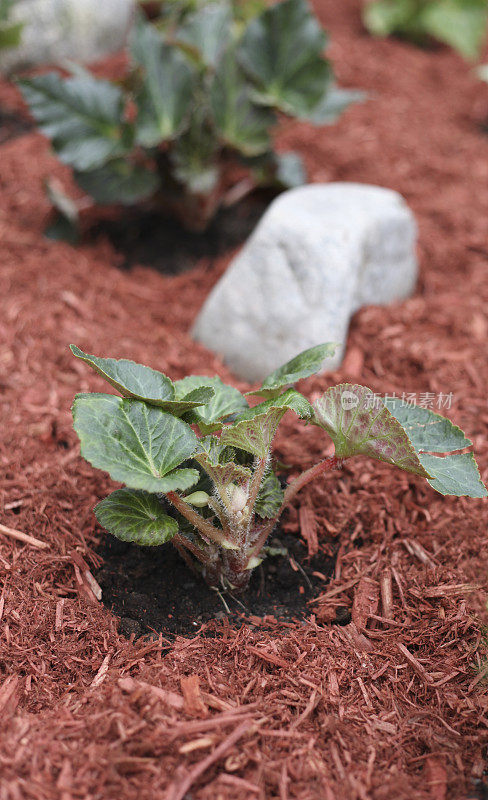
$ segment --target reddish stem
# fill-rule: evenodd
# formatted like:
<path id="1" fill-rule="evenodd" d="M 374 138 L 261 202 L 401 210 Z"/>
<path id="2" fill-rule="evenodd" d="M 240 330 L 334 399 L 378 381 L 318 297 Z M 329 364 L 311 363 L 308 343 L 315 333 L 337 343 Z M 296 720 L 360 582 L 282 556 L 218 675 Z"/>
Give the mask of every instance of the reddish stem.
<path id="1" fill-rule="evenodd" d="M 247 504 L 249 509 L 250 514 L 252 514 L 266 471 L 268 463 L 268 456 L 260 459 L 256 467 L 250 483 L 249 492 L 249 496 Z"/>
<path id="2" fill-rule="evenodd" d="M 248 556 L 246 563 L 248 563 L 255 556 L 259 556 L 259 554 L 270 534 L 277 522 L 278 517 L 282 510 L 280 510 L 279 514 L 274 518 L 268 521 L 261 530 L 260 534 L 251 551 Z"/>
<path id="3" fill-rule="evenodd" d="M 166 495 L 167 498 L 178 511 L 206 538 L 222 546 L 227 547 L 231 546 L 231 550 L 237 548 L 237 545 L 225 536 L 223 532 L 214 526 L 191 508 L 185 501 L 174 492 L 168 492 Z"/>
<path id="4" fill-rule="evenodd" d="M 177 534 L 173 537 L 172 542 L 176 549 L 191 571 L 204 577 L 208 584 L 212 586 L 218 586 L 221 572 L 218 564 L 213 563 L 211 557 L 180 534 Z M 194 560 L 189 556 L 190 551 L 194 556 L 202 565 L 202 569 L 201 574 L 198 569 Z"/>
<path id="5" fill-rule="evenodd" d="M 186 538 L 178 533 L 174 536 L 172 540 L 180 553 L 184 548 L 186 556 L 188 550 L 196 559 L 205 564 L 208 563 L 209 559 L 208 555 L 200 548 L 195 545 Z M 184 561 L 188 561 L 186 557 Z"/>
<path id="6" fill-rule="evenodd" d="M 275 517 L 267 522 L 261 530 L 259 536 L 248 557 L 248 561 L 254 556 L 258 556 L 273 528 L 276 524 L 283 510 L 302 488 L 317 477 L 326 472 L 340 466 L 342 462 L 336 456 L 332 456 L 325 459 L 303 473 L 290 484 L 285 491 L 284 498 L 279 511 Z"/>
<path id="7" fill-rule="evenodd" d="M 307 470 L 290 483 L 285 491 L 283 503 L 279 513 L 281 512 L 303 487 L 320 475 L 341 465 L 341 460 L 334 455 L 325 459 Z"/>

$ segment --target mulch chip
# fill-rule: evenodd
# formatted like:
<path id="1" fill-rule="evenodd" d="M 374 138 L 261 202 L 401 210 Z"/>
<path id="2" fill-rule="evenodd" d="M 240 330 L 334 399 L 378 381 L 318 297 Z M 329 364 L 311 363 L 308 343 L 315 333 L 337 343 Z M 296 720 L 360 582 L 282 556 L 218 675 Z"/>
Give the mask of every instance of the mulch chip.
<path id="1" fill-rule="evenodd" d="M 49 175 L 69 184 L 68 172 L 54 160 L 43 137 L 31 130 L 0 145 L 0 397 L 3 424 L 0 445 L 0 718 L 0 800 L 71 800 L 100 797 L 127 800 L 268 800 L 450 800 L 481 797 L 488 740 L 488 693 L 481 669 L 487 658 L 484 634 L 488 549 L 486 502 L 440 497 L 414 477 L 357 458 L 303 492 L 284 520 L 285 530 L 299 536 L 299 519 L 310 553 L 332 536 L 338 544 L 335 576 L 310 606 L 309 621 L 283 624 L 273 618 L 255 618 L 238 625 L 215 623 L 192 638 L 125 639 L 117 633 L 116 618 L 99 603 L 96 547 L 101 535 L 91 509 L 113 484 L 81 459 L 69 415 L 74 392 L 102 389 L 103 382 L 72 358 L 66 346 L 72 341 L 90 352 L 142 361 L 177 378 L 193 372 L 233 378 L 217 357 L 191 341 L 188 331 L 205 297 L 231 258 L 202 259 L 190 273 L 168 277 L 141 267 L 121 273 L 120 257 L 104 239 L 75 248 L 43 239 L 42 231 L 49 208 L 42 186 Z M 370 99 L 348 111 L 335 126 L 319 129 L 287 122 L 279 136 L 280 149 L 300 149 L 314 181 L 347 180 L 383 185 L 402 192 L 419 222 L 421 275 L 416 295 L 399 305 L 363 308 L 353 320 L 343 369 L 313 379 L 303 388 L 311 397 L 339 380 L 358 380 L 379 393 L 414 393 L 418 400 L 451 396 L 449 415 L 473 439 L 484 479 L 488 479 L 487 434 L 488 176 L 488 139 L 481 129 L 488 116 L 488 90 L 457 55 L 445 49 L 422 50 L 396 40 L 374 41 L 361 30 L 356 0 L 318 0 L 315 5 L 332 36 L 331 54 L 340 84 L 365 89 Z M 287 419 L 277 440 L 279 459 L 297 469 L 329 453 L 327 441 Z M 0 80 L 0 105 L 22 110 L 15 88 Z M 338 608 L 346 625 L 331 625 Z"/>

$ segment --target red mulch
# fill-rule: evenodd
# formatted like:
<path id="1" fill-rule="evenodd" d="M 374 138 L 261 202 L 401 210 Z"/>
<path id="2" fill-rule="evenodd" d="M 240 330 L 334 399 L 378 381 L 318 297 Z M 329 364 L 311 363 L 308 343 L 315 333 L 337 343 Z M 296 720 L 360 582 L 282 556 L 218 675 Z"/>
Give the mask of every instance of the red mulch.
<path id="1" fill-rule="evenodd" d="M 75 391 L 99 388 L 98 379 L 69 355 L 66 344 L 73 341 L 90 352 L 139 359 L 178 378 L 191 371 L 229 373 L 216 358 L 190 340 L 188 332 L 199 306 L 227 263 L 200 263 L 192 273 L 168 278 L 142 268 L 122 274 L 108 242 L 76 249 L 42 239 L 47 206 L 41 181 L 52 173 L 66 179 L 41 136 L 30 132 L 0 147 L 1 349 L 2 434 L 0 443 L 2 523 L 48 543 L 42 550 L 0 534 L 0 568 L 3 586 L 0 604 L 0 800 L 102 798 L 149 800 L 213 799 L 385 800 L 389 798 L 440 800 L 473 797 L 472 780 L 482 777 L 488 730 L 487 690 L 477 668 L 486 656 L 482 630 L 488 563 L 486 502 L 441 498 L 414 477 L 359 459 L 303 494 L 303 514 L 310 537 L 327 531 L 341 540 L 336 574 L 307 624 L 279 626 L 270 621 L 224 628 L 219 637 L 186 639 L 130 642 L 117 635 L 115 618 L 96 601 L 86 573 L 96 565 L 93 550 L 99 536 L 91 506 L 110 489 L 110 480 L 81 461 L 68 410 Z M 453 392 L 451 416 L 473 438 L 486 481 L 488 285 L 488 138 L 479 128 L 488 116 L 488 88 L 474 78 L 469 65 L 447 49 L 426 52 L 396 41 L 375 42 L 362 32 L 355 0 L 322 0 L 316 4 L 333 38 L 331 52 L 341 84 L 367 89 L 370 101 L 350 110 L 337 125 L 317 131 L 305 125 L 288 125 L 281 136 L 283 148 L 294 145 L 304 153 L 313 181 L 350 180 L 388 186 L 401 192 L 416 213 L 420 230 L 421 277 L 415 298 L 389 308 L 367 308 L 355 316 L 343 369 L 309 384 L 310 393 L 322 391 L 334 380 L 352 378 L 380 392 Z M 277 442 L 283 461 L 309 465 L 325 446 L 312 429 L 300 433 L 290 420 Z M 327 624 L 337 605 L 352 606 L 354 622 L 343 628 Z M 15 89 L 1 82 L 0 103 L 20 105 Z M 286 525 L 298 533 L 298 507 L 292 510 Z"/>

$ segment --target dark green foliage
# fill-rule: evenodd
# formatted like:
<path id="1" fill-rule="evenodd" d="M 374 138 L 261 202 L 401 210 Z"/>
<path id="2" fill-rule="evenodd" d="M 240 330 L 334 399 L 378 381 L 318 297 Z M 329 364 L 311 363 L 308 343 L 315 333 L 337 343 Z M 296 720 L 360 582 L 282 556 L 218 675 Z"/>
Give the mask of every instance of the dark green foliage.
<path id="1" fill-rule="evenodd" d="M 120 539 L 153 546 L 171 540 L 192 561 L 211 585 L 242 590 L 247 584 L 250 572 L 266 554 L 265 543 L 284 507 L 304 485 L 331 466 L 328 458 L 296 478 L 284 491 L 271 465 L 272 444 L 279 424 L 287 412 L 326 431 L 335 444 L 335 462 L 357 455 L 369 456 L 427 479 L 433 488 L 443 494 L 483 497 L 487 494 L 471 452 L 466 452 L 471 444 L 458 427 L 430 410 L 390 400 L 370 402 L 374 395 L 367 387 L 346 383 L 329 389 L 312 405 L 291 384 L 320 370 L 325 358 L 334 352 L 334 344 L 311 347 L 271 374 L 254 393 L 266 399 L 250 407 L 243 394 L 216 377 L 190 376 L 174 383 L 162 373 L 131 361 L 100 358 L 87 354 L 72 345 L 72 351 L 121 394 L 77 394 L 73 407 L 74 427 L 80 439 L 82 456 L 128 488 L 116 491 L 97 506 L 96 515 L 102 525 Z"/>
<path id="2" fill-rule="evenodd" d="M 451 46 L 467 59 L 472 60 L 477 58 L 486 39 L 488 16 L 488 0 L 373 0 L 365 5 L 363 16 L 366 27 L 376 36 L 401 35 L 420 44 L 425 43 L 431 38 Z"/>
<path id="3" fill-rule="evenodd" d="M 297 154 L 275 154 L 271 138 L 280 113 L 321 124 L 333 122 L 349 104 L 361 98 L 360 93 L 335 88 L 330 64 L 323 55 L 327 39 L 306 0 L 285 0 L 267 9 L 264 3 L 232 0 L 181 0 L 164 4 L 162 17 L 152 25 L 140 16 L 129 41 L 132 70 L 122 85 L 97 78 L 79 67 L 71 77 L 61 78 L 56 72 L 21 80 L 20 86 L 33 115 L 60 159 L 73 168 L 79 186 L 99 204 L 133 204 L 144 200 L 178 215 L 188 227 L 203 229 L 235 185 L 244 182 L 249 191 L 256 185 L 272 185 L 279 189 L 297 185 L 306 178 Z"/>

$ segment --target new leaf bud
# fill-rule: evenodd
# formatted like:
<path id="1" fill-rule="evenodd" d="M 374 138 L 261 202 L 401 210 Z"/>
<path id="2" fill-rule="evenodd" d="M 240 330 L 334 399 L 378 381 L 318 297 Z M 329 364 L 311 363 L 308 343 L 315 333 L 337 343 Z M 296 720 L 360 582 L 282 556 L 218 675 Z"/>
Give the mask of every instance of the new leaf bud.
<path id="1" fill-rule="evenodd" d="M 201 491 L 197 491 L 190 495 L 184 497 L 185 502 L 193 506 L 201 508 L 205 507 L 207 505 L 210 498 L 206 492 Z"/>
<path id="2" fill-rule="evenodd" d="M 230 502 L 229 510 L 233 513 L 237 513 L 243 511 L 246 505 L 248 498 L 248 494 L 243 488 L 238 486 L 234 484 L 230 484 L 227 491 L 228 491 Z"/>

